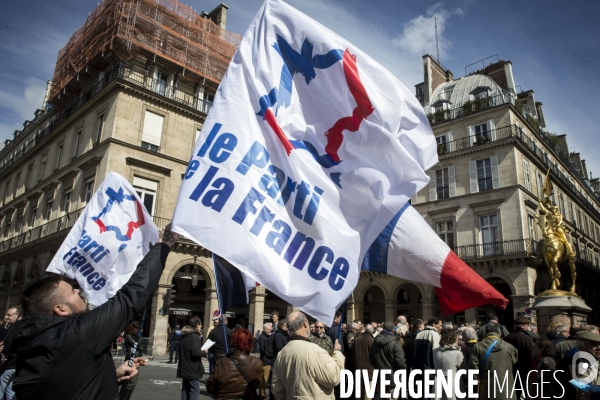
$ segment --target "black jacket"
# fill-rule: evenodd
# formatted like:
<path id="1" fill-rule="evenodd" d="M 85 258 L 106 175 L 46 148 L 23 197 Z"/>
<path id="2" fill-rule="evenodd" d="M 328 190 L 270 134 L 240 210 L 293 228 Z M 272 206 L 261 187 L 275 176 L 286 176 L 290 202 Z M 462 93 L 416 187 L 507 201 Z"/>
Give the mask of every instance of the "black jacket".
<path id="1" fill-rule="evenodd" d="M 208 335 L 208 339 L 209 339 L 215 343 L 209 350 L 212 354 L 224 355 L 223 356 L 227 354 L 225 342 L 225 336 L 223 327 L 220 323 L 218 326 L 212 329 Z M 231 344 L 231 339 L 232 331 L 229 327 L 224 327 L 227 333 L 226 337 L 228 348 Z"/>
<path id="2" fill-rule="evenodd" d="M 182 338 L 179 347 L 180 356 L 177 371 L 177 377 L 185 379 L 201 379 L 204 372 L 204 370 L 201 358 L 207 356 L 207 353 L 201 349 L 202 343 L 200 332 L 190 326 L 187 326 L 182 329 Z"/>
<path id="3" fill-rule="evenodd" d="M 17 337 L 21 327 L 23 320 L 18 320 L 13 324 L 15 325 L 8 328 L 7 334 L 3 340 L 4 348 L 2 352 L 4 362 L 1 367 L 0 370 L 2 373 L 8 369 L 16 369 L 16 354 L 18 350 L 17 346 L 12 347 L 14 340 Z"/>
<path id="4" fill-rule="evenodd" d="M 405 370 L 407 366 L 404 352 L 400 343 L 395 335 L 389 331 L 383 330 L 375 339 L 371 348 L 371 352 L 369 360 L 375 369 L 391 369 L 392 373 L 398 370 Z"/>
<path id="5" fill-rule="evenodd" d="M 132 335 L 128 333 L 124 335 L 124 341 L 126 348 L 125 361 L 127 361 L 131 355 L 131 351 L 134 346 L 135 342 L 135 336 Z M 136 357 L 142 357 L 143 355 L 139 347 L 138 345 L 138 347 L 135 356 Z"/>
<path id="6" fill-rule="evenodd" d="M 283 349 L 288 342 L 289 340 L 289 335 L 287 331 L 283 331 L 280 326 L 276 333 L 275 332 L 274 345 L 274 357 L 276 358 L 278 353 Z"/>
<path id="7" fill-rule="evenodd" d="M 271 365 L 273 361 L 274 357 L 270 357 L 267 355 L 268 347 L 273 345 L 273 342 L 275 338 L 275 333 L 271 333 L 271 335 L 268 335 L 263 331 L 259 337 L 258 340 L 260 351 L 260 358 L 264 365 Z"/>
<path id="8" fill-rule="evenodd" d="M 20 347 L 17 359 L 16 376 L 12 387 L 19 400 L 92 399 L 110 400 L 118 398 L 118 388 L 114 362 L 109 350 L 110 343 L 119 335 L 153 295 L 163 270 L 170 248 L 165 244 L 156 244 L 140 263 L 131 278 L 114 296 L 101 306 L 83 314 L 67 316 L 58 316 L 50 314 L 25 314 L 20 332 L 14 343 Z"/>

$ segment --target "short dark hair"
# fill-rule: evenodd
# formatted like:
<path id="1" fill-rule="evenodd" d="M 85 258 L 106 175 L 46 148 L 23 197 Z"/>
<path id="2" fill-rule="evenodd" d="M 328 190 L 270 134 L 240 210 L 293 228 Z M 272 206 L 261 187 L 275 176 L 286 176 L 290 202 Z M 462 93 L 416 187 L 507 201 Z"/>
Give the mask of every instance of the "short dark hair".
<path id="1" fill-rule="evenodd" d="M 201 318 L 197 316 L 194 316 L 190 318 L 189 326 L 196 327 L 197 325 L 201 325 Z"/>
<path id="2" fill-rule="evenodd" d="M 417 318 L 413 321 L 412 328 L 413 326 L 413 330 L 416 330 L 420 328 L 418 327 L 424 324 L 423 320 Z"/>
<path id="3" fill-rule="evenodd" d="M 441 323 L 441 318 L 436 317 L 432 317 L 427 321 L 427 325 L 432 326 L 438 324 L 440 321 Z"/>
<path id="4" fill-rule="evenodd" d="M 556 353 L 555 346 L 548 339 L 538 338 L 533 338 L 533 342 L 541 349 L 542 355 L 544 357 L 549 357 L 553 358 Z"/>
<path id="5" fill-rule="evenodd" d="M 338 311 L 337 313 L 336 311 L 334 318 L 336 318 L 341 317 L 342 313 Z"/>
<path id="6" fill-rule="evenodd" d="M 136 335 L 140 325 L 138 321 L 133 321 L 126 327 L 125 332 L 126 334 L 135 335 Z"/>
<path id="7" fill-rule="evenodd" d="M 451 345 L 455 344 L 458 337 L 458 333 L 456 330 L 447 328 L 442 330 L 439 345 L 442 346 L 447 345 Z"/>
<path id="8" fill-rule="evenodd" d="M 271 315 L 275 315 L 279 316 L 279 312 L 277 311 L 273 311 L 272 310 Z"/>
<path id="9" fill-rule="evenodd" d="M 488 316 L 488 321 L 497 320 L 498 318 L 498 316 L 494 313 L 489 313 Z"/>
<path id="10" fill-rule="evenodd" d="M 56 290 L 63 279 L 60 275 L 53 274 L 29 286 L 23 293 L 21 297 L 21 303 L 26 314 L 27 313 L 31 313 L 52 314 L 53 310 Z"/>

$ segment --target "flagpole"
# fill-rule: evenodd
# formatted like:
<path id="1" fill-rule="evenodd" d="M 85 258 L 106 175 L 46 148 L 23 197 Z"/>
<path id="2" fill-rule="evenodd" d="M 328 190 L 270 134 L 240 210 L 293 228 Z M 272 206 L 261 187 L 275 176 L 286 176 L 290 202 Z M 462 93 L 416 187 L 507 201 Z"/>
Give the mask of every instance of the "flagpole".
<path id="1" fill-rule="evenodd" d="M 336 340 L 339 342 L 340 337 L 341 335 L 342 327 L 344 319 L 345 312 L 346 310 L 346 305 L 347 301 L 348 300 L 344 301 L 342 308 L 342 312 L 340 320 L 339 327 Z"/>
<path id="2" fill-rule="evenodd" d="M 215 284 L 217 292 L 218 304 L 219 304 L 220 314 L 222 318 L 221 323 L 223 326 L 225 344 L 226 350 L 226 354 L 230 353 L 229 352 L 227 338 L 227 334 L 224 320 L 225 318 L 224 312 L 221 311 L 223 310 L 222 303 L 222 299 L 219 288 L 219 284 L 217 272 L 215 255 L 216 254 L 212 253 L 213 267 L 215 278 Z"/>
<path id="3" fill-rule="evenodd" d="M 138 331 L 135 337 L 134 345 L 131 350 L 131 354 L 128 359 L 128 366 L 131 367 L 133 366 L 134 359 L 138 349 L 139 343 L 141 339 L 143 328 L 151 300 L 148 300 L 144 307 Z M 124 382 L 121 387 L 120 393 L 120 397 L 123 398 L 127 391 L 126 386 L 127 388 L 127 382 Z"/>

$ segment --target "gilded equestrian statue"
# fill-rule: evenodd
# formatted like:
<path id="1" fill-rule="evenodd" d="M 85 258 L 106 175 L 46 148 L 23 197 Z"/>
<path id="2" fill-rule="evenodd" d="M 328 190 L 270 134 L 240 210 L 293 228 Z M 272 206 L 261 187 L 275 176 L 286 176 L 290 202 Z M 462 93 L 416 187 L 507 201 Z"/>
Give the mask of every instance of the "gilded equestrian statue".
<path id="1" fill-rule="evenodd" d="M 556 291 L 560 286 L 560 279 L 561 275 L 558 266 L 559 263 L 567 261 L 571 271 L 572 284 L 570 288 L 569 292 L 574 294 L 576 287 L 575 283 L 576 277 L 575 254 L 571 245 L 567 238 L 568 228 L 564 226 L 563 217 L 560 213 L 558 207 L 552 204 L 550 198 L 553 191 L 553 186 L 549 179 L 548 173 L 545 180 L 541 198 L 538 200 L 539 212 L 536 216 L 538 225 L 540 226 L 544 237 L 541 253 L 538 255 L 538 259 L 544 260 L 548 268 L 551 280 L 551 291 Z"/>

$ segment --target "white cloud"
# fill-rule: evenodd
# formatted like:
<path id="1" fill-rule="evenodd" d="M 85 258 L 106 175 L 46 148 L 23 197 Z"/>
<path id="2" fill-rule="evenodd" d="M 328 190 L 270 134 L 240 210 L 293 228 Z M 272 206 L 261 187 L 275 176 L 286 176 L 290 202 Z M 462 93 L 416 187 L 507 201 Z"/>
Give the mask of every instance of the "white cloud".
<path id="1" fill-rule="evenodd" d="M 35 110 L 42 107 L 42 105 L 46 89 L 46 83 L 39 78 L 29 77 L 23 81 L 22 91 L 17 93 L 1 90 L 0 91 L 0 107 L 6 108 L 15 112 L 24 120 L 31 120 L 34 116 Z"/>
<path id="2" fill-rule="evenodd" d="M 454 15 L 462 15 L 463 11 L 459 8 L 452 10 L 448 10 L 443 7 L 442 3 L 438 3 L 428 8 L 425 15 L 420 15 L 412 19 L 404 25 L 402 34 L 391 41 L 393 45 L 408 56 L 413 57 L 420 57 L 425 54 L 431 54 L 435 56 L 437 52 L 436 47 L 435 25 L 437 25 L 440 58 L 445 59 L 448 54 L 452 44 L 450 40 L 444 36 L 444 32 L 446 24 L 450 17 Z"/>

